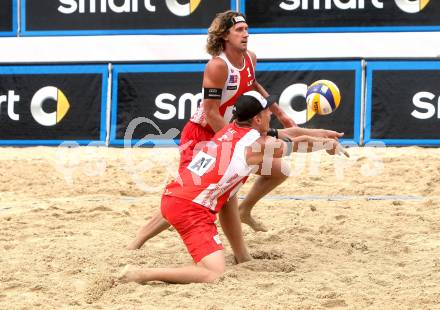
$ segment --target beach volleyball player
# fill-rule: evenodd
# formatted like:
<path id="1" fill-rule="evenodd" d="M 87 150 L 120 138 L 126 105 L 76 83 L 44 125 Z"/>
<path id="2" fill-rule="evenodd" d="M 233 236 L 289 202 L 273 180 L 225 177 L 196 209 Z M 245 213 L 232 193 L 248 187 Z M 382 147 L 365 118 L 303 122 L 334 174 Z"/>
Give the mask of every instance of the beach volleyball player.
<path id="1" fill-rule="evenodd" d="M 325 149 L 331 154 L 343 154 L 348 155 L 336 139 L 320 138 L 299 134 L 302 128 L 294 127 L 280 130 L 279 135 L 285 138 L 281 140 L 267 135 L 271 113 L 270 106 L 274 105 L 274 97 L 265 98 L 255 91 L 250 91 L 242 95 L 236 103 L 234 121 L 217 132 L 214 136 L 194 157 L 188 165 L 181 169 L 179 177 L 167 185 L 162 196 L 161 213 L 168 222 L 174 227 L 181 237 L 193 259 L 194 265 L 183 267 L 176 267 L 139 269 L 132 266 L 126 266 L 120 276 L 118 281 L 142 283 L 155 280 L 173 283 L 213 282 L 225 271 L 225 261 L 222 244 L 215 225 L 216 215 L 237 192 L 246 181 L 250 173 L 259 172 L 264 165 L 275 166 L 281 157 L 297 151 L 315 151 Z M 134 241 L 143 240 L 142 230 Z M 236 221 L 239 221 L 239 214 L 235 213 Z"/>
<path id="2" fill-rule="evenodd" d="M 208 30 L 207 51 L 213 57 L 206 65 L 203 78 L 203 100 L 200 107 L 183 129 L 181 136 L 181 143 L 179 147 L 181 156 L 179 172 L 183 171 L 191 160 L 196 152 L 221 129 L 228 124 L 232 116 L 232 109 L 238 97 L 246 91 L 255 90 L 264 97 L 268 97 L 269 93 L 255 80 L 256 55 L 247 49 L 249 34 L 245 17 L 240 13 L 232 11 L 227 11 L 217 15 Z M 235 196 L 222 208 L 219 217 L 222 228 L 229 241 L 238 262 L 249 260 L 250 256 L 246 251 L 241 237 L 242 233 L 240 221 L 247 224 L 257 231 L 265 231 L 265 227 L 251 216 L 251 210 L 259 200 L 281 183 L 288 177 L 282 172 L 281 165 L 278 160 L 271 169 L 269 175 L 260 175 L 254 183 L 248 194 L 238 207 L 238 202 Z M 169 227 L 168 223 L 159 212 L 152 217 L 149 225 L 143 227 L 143 238 L 129 245 L 129 249 L 138 249 L 149 239 Z M 276 103 L 271 105 L 270 109 L 284 127 L 297 126 Z M 324 130 L 312 133 L 320 137 L 335 138 L 341 137 L 337 132 Z M 239 222 L 234 221 L 236 212 L 241 213 Z M 272 130 L 271 134 L 276 135 L 276 130 Z"/>

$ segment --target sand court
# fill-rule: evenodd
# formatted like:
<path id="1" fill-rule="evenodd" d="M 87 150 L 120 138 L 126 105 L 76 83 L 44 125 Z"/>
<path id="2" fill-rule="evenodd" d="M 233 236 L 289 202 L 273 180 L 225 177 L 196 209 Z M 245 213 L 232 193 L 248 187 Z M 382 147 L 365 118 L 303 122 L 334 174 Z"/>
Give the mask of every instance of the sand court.
<path id="1" fill-rule="evenodd" d="M 68 148 L 46 147 L 0 148 L 0 309 L 153 309 L 157 308 L 170 309 L 319 309 L 336 308 L 359 309 L 436 309 L 440 303 L 440 209 L 439 205 L 440 189 L 440 149 L 415 147 L 395 148 L 351 148 L 349 161 L 324 154 L 294 155 L 290 161 L 292 176 L 255 207 L 254 215 L 265 223 L 269 231 L 256 233 L 244 227 L 245 238 L 254 261 L 234 266 L 232 254 L 222 233 L 221 237 L 226 249 L 227 267 L 225 275 L 214 284 L 171 285 L 158 282 L 145 285 L 129 284 L 112 285 L 112 278 L 127 264 L 149 267 L 188 264 L 192 261 L 177 233 L 170 229 L 151 240 L 139 250 L 131 251 L 125 249 L 139 228 L 159 207 L 160 195 L 165 182 L 173 177 L 178 158 L 177 149 Z M 239 193 L 242 197 L 249 188 L 249 181 Z"/>

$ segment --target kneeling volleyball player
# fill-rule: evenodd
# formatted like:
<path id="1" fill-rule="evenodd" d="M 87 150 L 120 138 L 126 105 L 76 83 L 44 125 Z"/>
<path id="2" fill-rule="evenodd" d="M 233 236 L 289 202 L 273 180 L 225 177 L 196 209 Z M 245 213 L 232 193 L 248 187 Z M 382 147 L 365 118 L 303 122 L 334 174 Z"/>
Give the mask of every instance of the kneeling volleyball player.
<path id="1" fill-rule="evenodd" d="M 235 106 L 235 120 L 219 131 L 193 159 L 189 165 L 181 172 L 179 181 L 174 181 L 167 185 L 162 196 L 161 211 L 163 216 L 179 233 L 195 264 L 190 266 L 171 268 L 149 268 L 141 269 L 127 265 L 118 279 L 122 282 L 135 282 L 142 283 L 155 280 L 173 283 L 213 282 L 225 271 L 225 261 L 222 245 L 215 225 L 216 215 L 229 199 L 233 198 L 240 186 L 244 184 L 250 173 L 257 172 L 263 164 L 271 164 L 294 151 L 305 151 L 309 152 L 324 148 L 331 154 L 347 154 L 337 140 L 303 135 L 298 136 L 296 127 L 279 130 L 278 136 L 285 138 L 279 139 L 268 135 L 271 112 L 268 107 L 275 102 L 273 97 L 264 98 L 257 91 L 250 91 L 243 94 L 238 100 Z M 268 153 L 273 154 L 270 158 L 266 157 Z M 265 152 L 269 147 L 273 152 Z"/>

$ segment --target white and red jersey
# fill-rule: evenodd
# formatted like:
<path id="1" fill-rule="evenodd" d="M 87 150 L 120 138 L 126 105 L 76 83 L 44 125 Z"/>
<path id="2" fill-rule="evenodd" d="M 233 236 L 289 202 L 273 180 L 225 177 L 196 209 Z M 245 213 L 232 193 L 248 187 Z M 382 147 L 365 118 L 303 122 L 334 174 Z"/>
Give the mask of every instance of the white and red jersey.
<path id="1" fill-rule="evenodd" d="M 172 182 L 166 186 L 164 195 L 175 196 L 188 200 L 206 207 L 217 213 L 221 208 L 239 189 L 245 182 L 253 168 L 246 163 L 245 149 L 253 143 L 260 137 L 260 133 L 256 129 L 239 127 L 234 122 L 220 130 L 194 158 L 188 166 L 180 172 L 180 179 Z"/>
<path id="2" fill-rule="evenodd" d="M 228 76 L 222 91 L 222 95 L 220 101 L 220 106 L 219 110 L 221 117 L 222 115 L 228 124 L 232 117 L 232 109 L 238 97 L 244 93 L 253 89 L 253 84 L 255 80 L 255 72 L 251 57 L 247 51 L 244 58 L 244 66 L 240 69 L 233 66 L 224 53 L 221 53 L 218 57 L 222 59 L 227 64 L 228 72 Z M 203 100 L 201 105 L 189 121 L 199 124 L 204 127 L 210 127 L 207 123 L 203 104 Z"/>

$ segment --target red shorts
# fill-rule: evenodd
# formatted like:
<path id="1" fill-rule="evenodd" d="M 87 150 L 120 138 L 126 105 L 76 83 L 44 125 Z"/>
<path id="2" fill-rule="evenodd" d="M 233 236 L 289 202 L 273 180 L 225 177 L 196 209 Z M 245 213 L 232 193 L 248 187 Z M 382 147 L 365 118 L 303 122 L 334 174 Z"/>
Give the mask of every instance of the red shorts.
<path id="1" fill-rule="evenodd" d="M 161 211 L 164 218 L 177 230 L 195 263 L 199 262 L 206 256 L 216 251 L 224 249 L 221 243 L 215 223 L 216 218 L 216 214 L 212 212 L 208 209 L 200 205 L 188 200 L 173 196 L 163 195 L 161 205 Z"/>
<path id="2" fill-rule="evenodd" d="M 203 127 L 199 124 L 193 123 L 192 121 L 188 121 L 182 131 L 180 140 L 179 149 L 180 155 L 179 172 L 186 167 L 191 162 L 193 158 L 193 154 L 198 152 L 206 143 L 208 141 L 213 137 L 215 133 L 209 128 Z"/>

